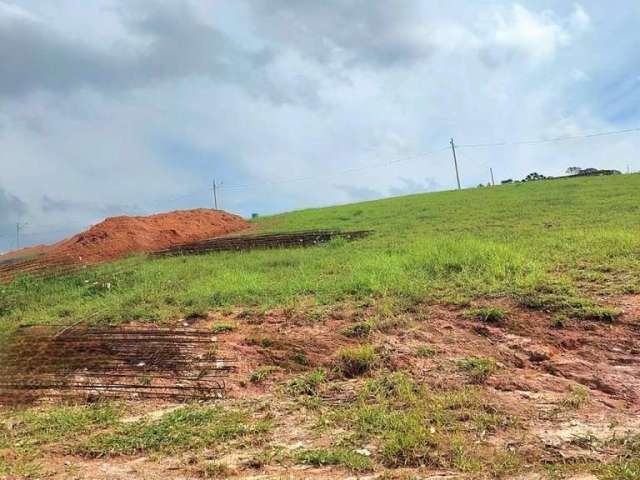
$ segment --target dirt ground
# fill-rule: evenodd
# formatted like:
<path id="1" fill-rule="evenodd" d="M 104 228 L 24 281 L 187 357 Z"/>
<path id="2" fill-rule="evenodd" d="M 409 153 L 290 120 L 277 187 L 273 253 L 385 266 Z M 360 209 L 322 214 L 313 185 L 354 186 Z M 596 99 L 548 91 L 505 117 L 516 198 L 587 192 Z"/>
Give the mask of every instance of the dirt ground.
<path id="1" fill-rule="evenodd" d="M 384 359 L 383 369 L 408 372 L 421 383 L 435 389 L 462 386 L 470 381 L 455 363 L 468 356 L 494 357 L 499 369 L 482 386 L 487 400 L 521 422 L 517 435 L 496 433 L 489 441 L 505 450 L 524 452 L 538 464 L 579 461 L 606 462 L 615 454 L 606 440 L 640 434 L 640 296 L 626 296 L 607 303 L 623 310 L 623 315 L 611 323 L 571 319 L 561 328 L 553 328 L 550 314 L 521 308 L 509 299 L 486 299 L 473 306 L 489 305 L 501 307 L 508 315 L 504 320 L 491 324 L 468 317 L 468 309 L 443 305 L 425 306 L 383 317 L 383 323 L 367 338 Z M 206 318 L 188 320 L 192 326 L 202 328 L 220 324 L 233 325 L 233 330 L 217 333 L 220 355 L 238 358 L 239 369 L 227 380 L 228 394 L 223 405 L 266 405 L 274 421 L 268 448 L 286 452 L 300 448 L 327 447 L 332 439 L 313 428 L 317 416 L 281 388 L 290 378 L 317 367 L 332 368 L 337 349 L 362 342 L 344 335 L 342 329 L 373 316 L 381 317 L 375 305 L 360 307 L 343 305 L 335 308 L 317 309 L 303 313 L 280 310 L 258 313 L 242 310 L 212 313 Z M 123 457 L 94 459 L 54 454 L 45 461 L 54 478 L 99 479 L 202 478 L 192 467 L 197 461 L 188 455 Z M 320 479 L 353 478 L 411 478 L 460 479 L 473 477 L 460 473 L 419 468 L 376 468 L 373 472 L 357 474 L 332 466 L 316 467 L 274 462 L 259 464 L 251 461 L 263 445 L 228 452 L 214 459 L 228 466 L 223 477 Z M 323 405 L 345 405 L 353 400 L 355 391 L 365 379 L 337 380 L 338 387 L 324 392 L 320 399 Z M 132 420 L 144 415 L 158 416 L 177 406 L 161 402 L 133 403 L 130 407 Z M 275 367 L 273 375 L 260 382 L 250 381 L 251 373 L 264 366 Z M 545 478 L 533 464 L 530 473 L 508 478 L 526 480 Z M 414 354 L 420 345 L 429 345 L 435 353 L 427 357 Z M 571 400 L 575 392 L 586 392 L 583 397 Z M 299 362 L 300 352 L 305 352 L 305 362 Z M 585 474 L 571 478 L 598 478 Z M 375 451 L 375 445 L 362 446 Z"/>
<path id="2" fill-rule="evenodd" d="M 82 263 L 94 263 L 111 260 L 135 253 L 151 252 L 182 244 L 208 239 L 246 229 L 250 225 L 239 216 L 219 210 L 200 209 L 162 213 L 149 216 L 128 216 L 110 217 L 86 230 L 71 237 L 49 246 L 30 247 L 0 256 L 0 261 L 31 256 L 42 256 L 46 259 L 69 260 Z"/>

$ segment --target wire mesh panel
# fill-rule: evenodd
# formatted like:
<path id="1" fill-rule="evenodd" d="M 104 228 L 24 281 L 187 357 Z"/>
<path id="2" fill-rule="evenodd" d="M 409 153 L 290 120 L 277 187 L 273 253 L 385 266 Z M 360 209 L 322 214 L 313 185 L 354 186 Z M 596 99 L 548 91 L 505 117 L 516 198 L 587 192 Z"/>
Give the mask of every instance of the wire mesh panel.
<path id="1" fill-rule="evenodd" d="M 184 399 L 208 399 L 223 398 L 225 391 L 224 379 L 235 367 L 235 359 L 218 357 L 216 339 L 210 331 L 190 328 L 172 329 L 146 325 L 94 328 L 82 326 L 64 327 L 47 325 L 22 328 L 0 352 L 0 403 L 26 403 L 49 397 L 68 396 L 95 398 L 110 397 L 133 399 L 145 398 Z"/>

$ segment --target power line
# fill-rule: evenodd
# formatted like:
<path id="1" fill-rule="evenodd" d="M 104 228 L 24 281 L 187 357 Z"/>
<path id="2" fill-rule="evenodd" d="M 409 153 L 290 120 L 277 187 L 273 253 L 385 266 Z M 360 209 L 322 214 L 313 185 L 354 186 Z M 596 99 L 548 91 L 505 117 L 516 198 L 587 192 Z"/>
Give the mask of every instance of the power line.
<path id="1" fill-rule="evenodd" d="M 330 179 L 344 174 L 358 172 L 393 165 L 399 163 L 413 161 L 423 159 L 430 154 L 449 149 L 448 145 L 447 147 L 435 149 L 419 154 L 413 156 L 381 163 L 374 164 L 337 171 L 331 174 L 331 176 L 313 176 L 274 180 L 257 183 L 235 184 L 225 185 L 225 189 L 240 189 L 256 187 L 267 185 L 274 185 L 278 184 L 308 181 L 322 179 Z"/>
<path id="2" fill-rule="evenodd" d="M 501 146 L 524 145 L 529 145 L 549 143 L 578 139 L 592 138 L 597 137 L 633 133 L 640 132 L 640 128 L 632 128 L 630 129 L 619 130 L 613 131 L 599 132 L 581 135 L 572 135 L 556 137 L 548 139 L 528 140 L 509 142 L 484 143 L 472 144 L 457 144 L 457 148 L 480 148 Z"/>

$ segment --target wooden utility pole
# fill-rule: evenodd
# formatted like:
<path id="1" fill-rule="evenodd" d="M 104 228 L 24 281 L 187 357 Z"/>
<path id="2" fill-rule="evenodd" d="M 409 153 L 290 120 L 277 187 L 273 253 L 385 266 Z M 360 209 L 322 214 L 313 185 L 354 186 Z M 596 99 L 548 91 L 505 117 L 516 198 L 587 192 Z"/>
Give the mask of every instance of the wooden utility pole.
<path id="1" fill-rule="evenodd" d="M 492 186 L 495 186 L 495 184 L 493 172 L 492 167 L 490 167 L 491 181 Z"/>
<path id="2" fill-rule="evenodd" d="M 458 167 L 454 140 L 455 139 L 451 138 L 450 142 L 452 150 L 455 169 L 458 190 L 461 190 L 460 181 Z"/>

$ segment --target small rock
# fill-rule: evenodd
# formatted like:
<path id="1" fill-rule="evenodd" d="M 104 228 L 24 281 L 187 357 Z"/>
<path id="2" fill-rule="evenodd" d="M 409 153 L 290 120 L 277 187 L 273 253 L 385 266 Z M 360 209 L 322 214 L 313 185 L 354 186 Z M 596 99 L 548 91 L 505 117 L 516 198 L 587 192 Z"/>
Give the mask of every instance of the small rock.
<path id="1" fill-rule="evenodd" d="M 359 449 L 355 450 L 355 452 L 361 455 L 369 457 L 370 455 L 371 457 L 371 453 L 368 449 L 364 448 L 361 448 L 363 449 Z"/>

